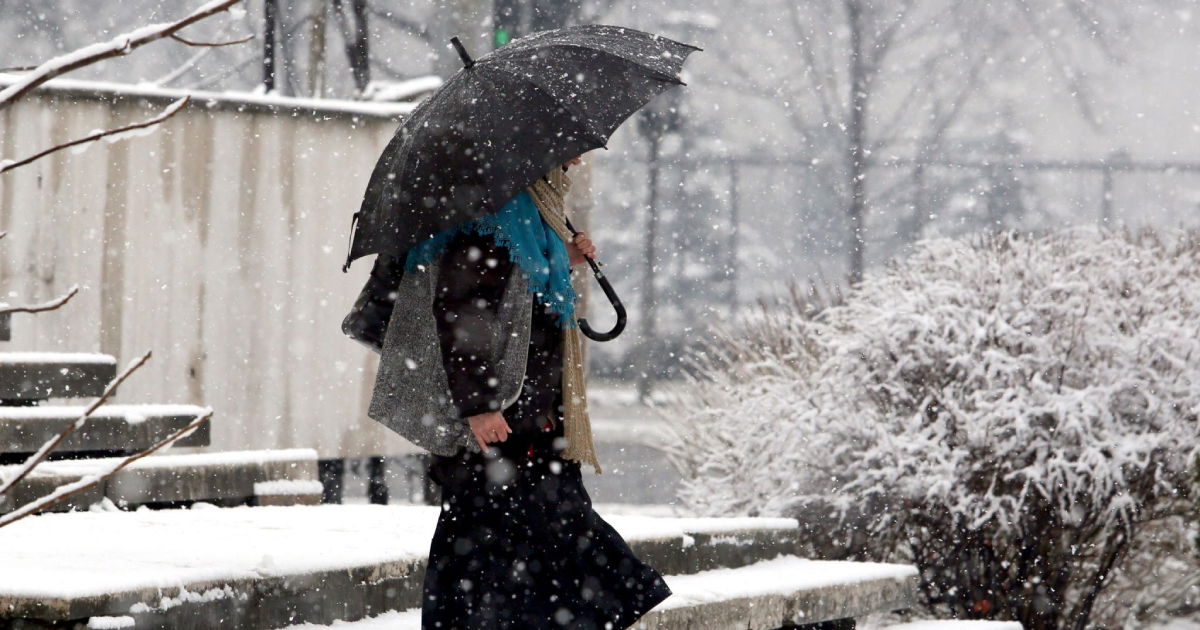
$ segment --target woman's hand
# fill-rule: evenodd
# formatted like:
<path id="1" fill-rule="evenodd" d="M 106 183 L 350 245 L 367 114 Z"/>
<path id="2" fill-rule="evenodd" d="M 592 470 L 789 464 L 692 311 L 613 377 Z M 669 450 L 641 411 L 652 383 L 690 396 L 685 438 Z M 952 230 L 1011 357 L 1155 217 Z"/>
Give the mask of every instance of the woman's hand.
<path id="1" fill-rule="evenodd" d="M 585 258 L 594 258 L 596 253 L 596 249 L 586 232 L 578 232 L 571 243 L 567 243 L 570 266 L 574 267 L 579 264 L 585 262 Z"/>
<path id="2" fill-rule="evenodd" d="M 506 441 L 508 434 L 511 433 L 511 429 L 500 411 L 494 411 L 467 417 L 467 419 L 473 434 L 482 451 L 488 451 L 488 442 L 499 442 Z"/>

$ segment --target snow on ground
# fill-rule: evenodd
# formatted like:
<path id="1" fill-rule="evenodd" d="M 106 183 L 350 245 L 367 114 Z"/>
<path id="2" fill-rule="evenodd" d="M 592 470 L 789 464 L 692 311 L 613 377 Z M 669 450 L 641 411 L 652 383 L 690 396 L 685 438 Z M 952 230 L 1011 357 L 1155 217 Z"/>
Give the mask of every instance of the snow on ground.
<path id="1" fill-rule="evenodd" d="M 907 579 L 916 575 L 916 568 L 910 565 L 809 560 L 789 555 L 780 555 L 773 559 L 734 569 L 717 569 L 693 574 L 663 576 L 674 594 L 654 609 L 659 610 L 737 599 L 786 594 L 850 582 L 878 579 Z M 345 630 L 414 630 L 420 629 L 420 609 L 392 612 L 355 622 L 336 622 L 331 625 L 302 624 L 291 626 L 283 630 L 314 630 L 318 628 L 337 628 Z M 1020 625 L 994 623 L 979 625 L 955 626 L 914 626 L 905 630 L 1020 630 Z"/>
<path id="2" fill-rule="evenodd" d="M 322 482 L 316 480 L 282 479 L 254 483 L 253 487 L 255 495 L 259 496 L 272 495 L 302 495 L 321 494 L 323 490 Z"/>
<path id="3" fill-rule="evenodd" d="M 774 594 L 786 594 L 834 585 L 881 579 L 905 579 L 918 575 L 916 566 L 900 564 L 810 560 L 790 555 L 779 555 L 775 558 L 736 568 L 724 568 L 683 575 L 664 576 L 674 594 L 657 607 L 663 609 L 688 606 L 731 599 L 757 597 Z M 993 630 L 1011 630 L 1006 627 Z"/>
<path id="4" fill-rule="evenodd" d="M 205 509 L 116 512 L 80 512 L 45 514 L 25 519 L 0 530 L 0 596 L 37 597 L 80 597 L 116 591 L 174 587 L 189 583 L 300 574 L 390 562 L 410 561 L 426 557 L 440 506 L 355 505 L 275 506 L 220 508 L 205 504 Z M 690 533 L 769 528 L 797 528 L 795 519 L 767 518 L 666 518 L 614 514 L 604 518 L 628 540 L 678 538 L 685 545 L 693 541 Z"/>
<path id="5" fill-rule="evenodd" d="M 1200 614 L 1194 618 L 1178 618 L 1147 626 L 1146 630 L 1200 630 Z"/>
<path id="6" fill-rule="evenodd" d="M 419 609 L 389 612 L 377 616 L 357 621 L 337 621 L 330 625 L 321 625 L 306 623 L 286 627 L 280 630 L 315 630 L 319 628 L 331 628 L 345 630 L 419 630 L 421 613 Z"/>

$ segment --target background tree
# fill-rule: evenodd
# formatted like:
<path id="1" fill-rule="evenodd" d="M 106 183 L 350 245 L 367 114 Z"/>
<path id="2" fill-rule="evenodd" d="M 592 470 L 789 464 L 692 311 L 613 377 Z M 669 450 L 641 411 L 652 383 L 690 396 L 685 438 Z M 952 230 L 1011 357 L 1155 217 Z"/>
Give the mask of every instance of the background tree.
<path id="1" fill-rule="evenodd" d="M 962 3 L 943 0 L 809 0 L 805 2 L 756 1 L 757 8 L 728 15 L 721 37 L 712 42 L 719 58 L 729 63 L 729 87 L 760 98 L 773 106 L 794 136 L 794 148 L 787 153 L 801 161 L 817 160 L 834 165 L 840 175 L 831 183 L 843 215 L 843 243 L 851 282 L 857 282 L 864 270 L 872 164 L 896 154 L 920 162 L 953 155 L 969 131 L 958 127 L 973 106 L 995 110 L 989 93 L 995 81 L 1029 70 L 1028 57 L 1042 60 L 1055 88 L 1071 96 L 1079 114 L 1094 125 L 1100 124 L 1093 108 L 1102 83 L 1092 79 L 1094 68 L 1122 60 L 1123 41 L 1141 5 L 1114 0 L 1037 3 L 1022 0 L 982 3 Z M 738 16 L 758 16 L 765 12 L 781 17 L 764 33 L 761 21 L 737 23 Z M 888 208 L 914 191 L 906 185 L 875 201 Z M 912 213 L 929 212 L 929 207 L 912 205 Z"/>

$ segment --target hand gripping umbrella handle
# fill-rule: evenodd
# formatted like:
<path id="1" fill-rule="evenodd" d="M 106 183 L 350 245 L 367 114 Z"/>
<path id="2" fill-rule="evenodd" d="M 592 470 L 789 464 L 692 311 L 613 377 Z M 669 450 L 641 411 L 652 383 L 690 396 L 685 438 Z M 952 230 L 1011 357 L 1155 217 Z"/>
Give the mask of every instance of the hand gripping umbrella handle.
<path id="1" fill-rule="evenodd" d="M 616 312 L 617 321 L 614 327 L 609 332 L 598 332 L 590 328 L 585 318 L 578 318 L 578 324 L 584 335 L 593 340 L 602 342 L 614 339 L 621 334 L 625 327 L 627 318 L 626 310 L 604 273 L 600 269 L 596 261 L 589 257 L 585 257 L 602 289 Z M 567 218 L 566 225 L 574 237 L 578 233 Z"/>

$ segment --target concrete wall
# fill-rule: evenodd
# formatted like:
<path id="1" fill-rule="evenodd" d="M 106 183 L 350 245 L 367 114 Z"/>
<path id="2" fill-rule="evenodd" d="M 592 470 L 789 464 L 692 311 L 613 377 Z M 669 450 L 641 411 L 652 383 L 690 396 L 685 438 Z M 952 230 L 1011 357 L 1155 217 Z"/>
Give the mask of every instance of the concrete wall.
<path id="1" fill-rule="evenodd" d="M 54 313 L 15 316 L 9 350 L 97 351 L 116 355 L 122 365 L 150 349 L 154 358 L 119 392 L 120 402 L 190 403 L 214 406 L 213 447 L 220 449 L 316 447 L 322 457 L 410 452 L 413 447 L 364 415 L 376 367 L 375 355 L 344 337 L 338 328 L 370 269 L 371 258 L 358 261 L 347 275 L 342 272 L 351 215 L 357 208 L 372 166 L 406 110 L 402 107 L 275 100 L 246 101 L 204 94 L 150 135 L 112 142 L 97 142 L 81 153 L 65 151 L 0 176 L 0 228 L 9 234 L 0 243 L 0 300 L 19 303 L 48 300 L 78 283 L 83 290 L 69 305 Z M 140 93 L 59 81 L 59 87 L 39 90 L 0 112 L 0 159 L 21 157 L 87 133 L 150 118 L 171 101 L 175 93 Z"/>

